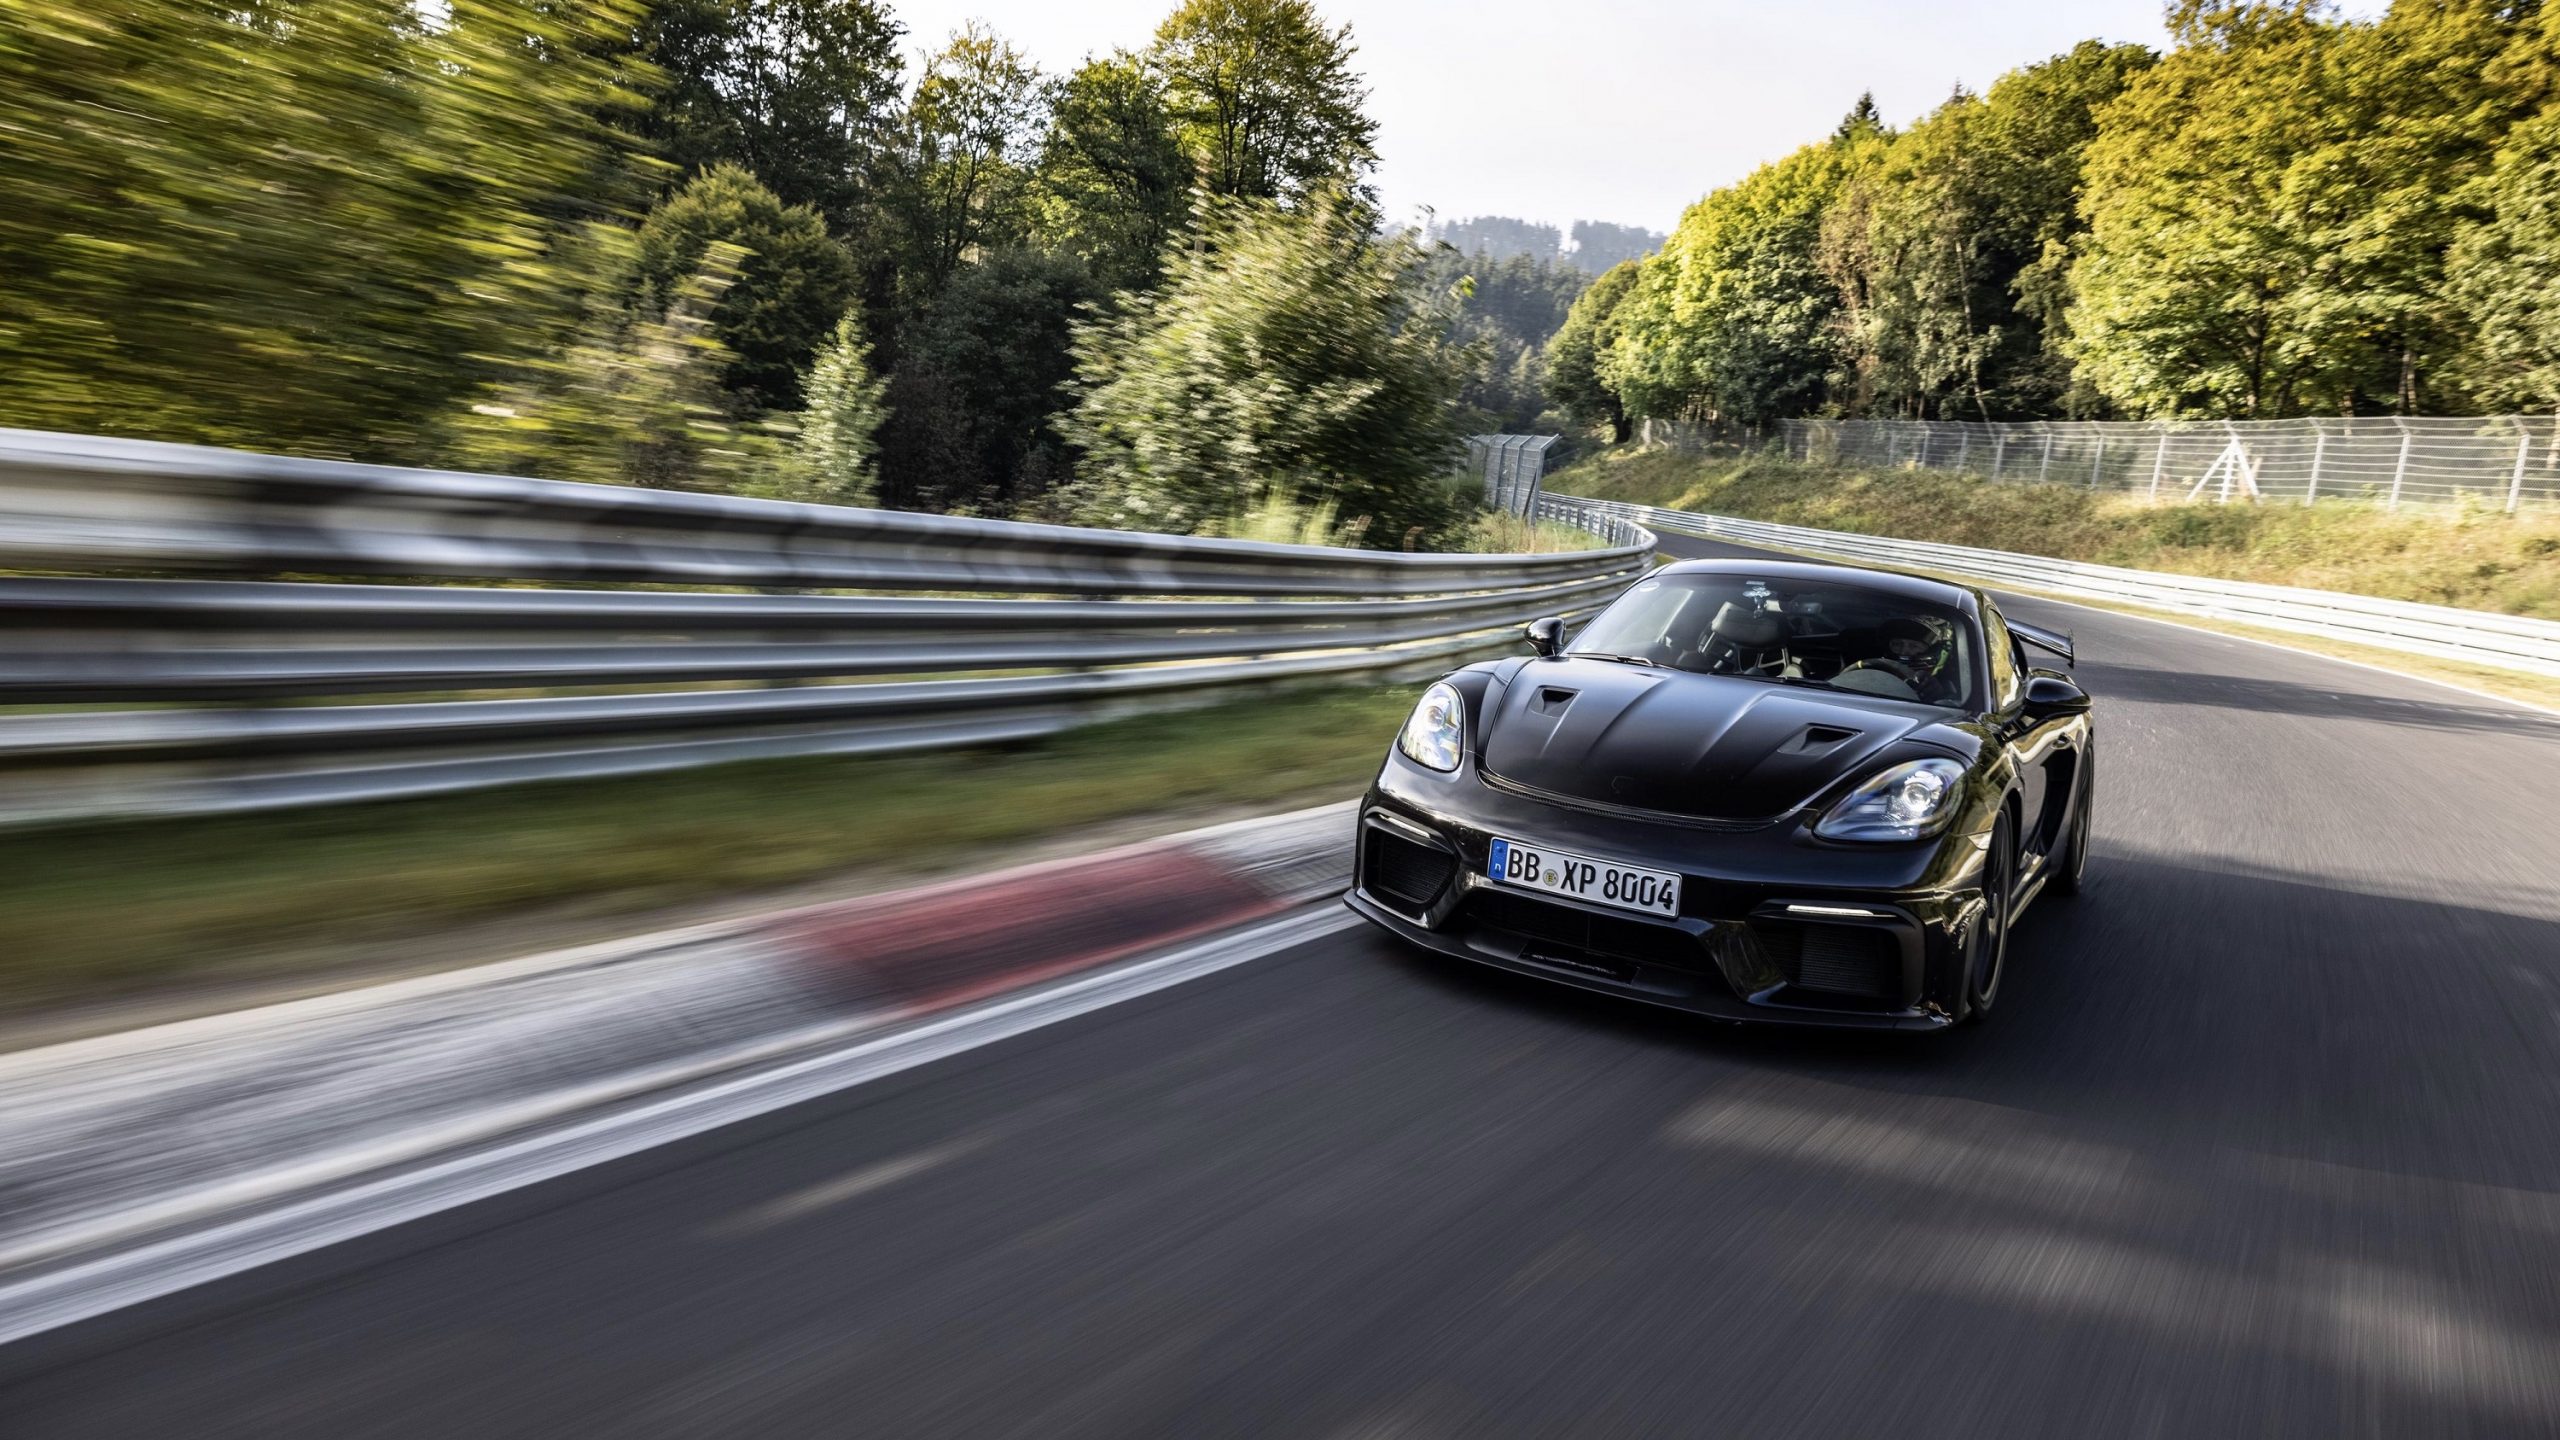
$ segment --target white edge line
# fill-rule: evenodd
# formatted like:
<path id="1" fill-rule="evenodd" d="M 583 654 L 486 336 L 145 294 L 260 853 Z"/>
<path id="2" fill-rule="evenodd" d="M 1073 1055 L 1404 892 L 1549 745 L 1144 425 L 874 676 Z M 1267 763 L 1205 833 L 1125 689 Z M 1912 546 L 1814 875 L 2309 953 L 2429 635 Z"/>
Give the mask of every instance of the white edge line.
<path id="1" fill-rule="evenodd" d="M 1361 923 L 1346 910 L 1320 902 L 1255 926 L 1162 955 L 1025 992 L 823 1054 L 703 1087 L 215 1226 L 0 1286 L 0 1345 L 720 1128 L 1230 968 Z"/>

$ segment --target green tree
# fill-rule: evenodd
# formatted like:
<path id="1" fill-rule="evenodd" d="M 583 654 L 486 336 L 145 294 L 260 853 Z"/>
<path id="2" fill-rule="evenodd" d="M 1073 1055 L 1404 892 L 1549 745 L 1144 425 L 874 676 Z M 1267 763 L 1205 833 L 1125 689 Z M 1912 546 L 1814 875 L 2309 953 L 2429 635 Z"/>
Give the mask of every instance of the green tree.
<path id="1" fill-rule="evenodd" d="M 2513 107 L 2490 76 L 2524 23 L 2516 7 L 2474 0 L 2397 5 L 2379 23 L 2336 22 L 2311 0 L 2175 12 L 2180 47 L 2106 108 L 2089 154 L 2088 249 L 2073 271 L 2072 349 L 2097 389 L 2128 410 L 2151 415 L 2275 415 L 2387 407 L 2407 413 L 2427 406 L 2427 388 L 2455 357 L 2460 331 L 2443 283 L 2444 257 L 2467 212 L 2465 189 L 2488 169 Z"/>
<path id="2" fill-rule="evenodd" d="M 830 341 L 819 352 L 805 382 L 806 404 L 779 470 L 782 480 L 771 492 L 775 497 L 838 505 L 868 506 L 877 496 L 878 433 L 886 418 L 883 383 L 870 368 L 870 348 L 854 315 L 841 318 Z"/>
<path id="3" fill-rule="evenodd" d="M 1115 526 L 1181 532 L 1235 524 L 1274 493 L 1361 522 L 1369 544 L 1393 548 L 1423 544 L 1453 520 L 1445 482 L 1459 445 L 1456 399 L 1473 359 L 1449 339 L 1453 299 L 1429 283 L 1427 253 L 1411 235 L 1376 236 L 1360 203 L 1338 196 L 1290 212 L 1268 202 L 1232 202 L 1203 217 L 1205 235 L 1170 261 L 1163 286 L 1121 314 L 1084 324 L 1075 340 L 1080 396 L 1066 429 L 1083 452 L 1079 475 L 1088 520 Z"/>
<path id="4" fill-rule="evenodd" d="M 1843 297 L 1844 374 L 1834 401 L 1851 412 L 1995 418 L 2048 414 L 2067 401 L 2072 375 L 2059 350 L 2059 297 L 2081 228 L 2078 216 L 2083 154 L 2096 129 L 2095 112 L 2151 62 L 2147 49 L 2089 42 L 2060 57 L 2005 75 L 1983 98 L 1960 92 L 1891 142 L 1879 161 L 1854 177 L 1825 219 L 1822 259 Z"/>
<path id="5" fill-rule="evenodd" d="M 1601 362 L 1616 341 L 1618 309 L 1635 286 L 1640 262 L 1630 259 L 1614 265 L 1577 297 L 1545 351 L 1546 391 L 1578 425 L 1606 430 L 1610 443 L 1624 443 L 1629 436 L 1628 413 L 1616 386 L 1604 375 Z"/>
<path id="6" fill-rule="evenodd" d="M 814 208 L 839 236 L 859 232 L 896 135 L 901 64 L 896 46 L 902 31 L 884 7 L 870 0 L 652 0 L 640 37 L 641 53 L 666 79 L 640 126 L 683 175 L 727 162 L 746 168 L 786 203 Z"/>
<path id="7" fill-rule="evenodd" d="M 1356 52 L 1349 25 L 1328 28 L 1309 0 L 1186 0 L 1159 28 L 1146 57 L 1163 80 L 1180 142 L 1193 163 L 1199 185 L 1215 196 L 1297 202 L 1361 185 L 1376 162 L 1374 124 L 1363 111 L 1367 90 L 1351 63 Z"/>
<path id="8" fill-rule="evenodd" d="M 612 123 L 628 114 L 630 69 L 611 57 L 640 18 L 630 0 L 564 6 L 541 0 L 449 0 L 432 24 L 401 0 L 273 0 L 236 5 L 146 0 L 11 0 L 0 28 L 0 422 L 385 460 L 420 460 L 448 414 L 518 357 L 558 346 L 576 326 L 582 277 L 563 265 L 564 214 L 611 207 L 627 173 Z"/>
<path id="9" fill-rule="evenodd" d="M 1174 133 L 1161 82 L 1138 58 L 1125 54 L 1089 60 L 1059 86 L 1034 182 L 1034 232 L 1040 243 L 1080 257 L 1106 288 L 1144 288 L 1154 283 L 1163 250 L 1185 221 L 1191 167 Z"/>
<path id="10" fill-rule="evenodd" d="M 639 229 L 636 277 L 640 302 L 650 310 L 665 310 L 676 288 L 698 272 L 713 244 L 729 244 L 743 252 L 733 284 L 726 285 L 708 319 L 728 358 L 721 384 L 744 408 L 789 411 L 801 405 L 801 374 L 831 334 L 856 293 L 854 264 L 814 209 L 785 204 L 742 167 L 721 163 L 704 172 L 654 210 Z"/>
<path id="11" fill-rule="evenodd" d="M 1795 152 L 1691 206 L 1662 251 L 1643 262 L 1632 292 L 1620 305 L 1618 334 L 1604 365 L 1631 413 L 1668 417 L 1686 414 L 1745 426 L 1809 412 L 1825 403 L 1842 351 L 1837 321 L 1841 297 L 1819 254 L 1825 216 L 1857 168 L 1872 161 L 1882 134 L 1861 124 L 1844 124 L 1842 136 Z"/>
<path id="12" fill-rule="evenodd" d="M 961 267 L 927 312 L 908 326 L 887 395 L 892 417 L 881 433 L 882 498 L 892 507 L 1010 513 L 1062 483 L 1072 467 L 1054 423 L 1073 373 L 1072 325 L 1078 309 L 1096 297 L 1091 276 L 1074 257 L 1013 249 Z"/>
<path id="13" fill-rule="evenodd" d="M 2446 290 L 2465 337 L 2454 375 L 2475 405 L 2503 408 L 2560 408 L 2560 7 L 2545 6 L 2485 76 L 2520 117 L 2499 143 L 2489 172 L 2464 197 L 2473 207 L 2460 223 L 2447 260 Z"/>
<path id="14" fill-rule="evenodd" d="M 671 287 L 663 308 L 616 305 L 599 293 L 579 337 L 558 354 L 531 365 L 455 420 L 446 452 L 453 463 L 476 470 L 582 482 L 730 493 L 755 487 L 772 457 L 761 436 L 740 430 L 725 416 L 719 380 L 731 357 L 716 336 L 712 319 L 745 254 L 736 246 L 714 242 L 695 271 Z M 628 235 L 610 229 L 597 235 L 589 259 L 626 272 L 637 260 Z"/>
<path id="15" fill-rule="evenodd" d="M 1553 259 L 1514 253 L 1499 260 L 1486 253 L 1460 254 L 1443 243 L 1434 252 L 1428 274 L 1433 287 L 1464 296 L 1456 311 L 1452 338 L 1477 357 L 1476 367 L 1458 396 L 1470 432 L 1516 433 L 1540 429 L 1547 406 L 1544 346 L 1563 323 L 1573 300 L 1590 282 L 1582 270 Z"/>
<path id="16" fill-rule="evenodd" d="M 979 249 L 1016 241 L 1027 227 L 1024 191 L 1046 116 L 1046 89 L 1035 66 L 1008 42 L 973 23 L 954 34 L 945 49 L 927 60 L 910 105 L 908 119 L 917 269 L 910 283 L 925 293 L 935 293 L 963 260 Z"/>

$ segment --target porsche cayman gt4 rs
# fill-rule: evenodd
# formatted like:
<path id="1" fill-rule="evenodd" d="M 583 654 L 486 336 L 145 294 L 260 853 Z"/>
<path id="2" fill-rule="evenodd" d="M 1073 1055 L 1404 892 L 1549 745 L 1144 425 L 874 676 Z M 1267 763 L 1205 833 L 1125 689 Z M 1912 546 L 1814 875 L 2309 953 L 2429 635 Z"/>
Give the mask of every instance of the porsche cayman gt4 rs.
<path id="1" fill-rule="evenodd" d="M 1431 685 L 1397 738 L 1361 808 L 1351 909 L 1405 939 L 1451 956 L 1723 1018 L 1924 1030 L 1982 1018 L 1997 1003 L 2017 916 L 2044 892 L 2077 893 L 2087 860 L 2094 761 L 2091 699 L 2066 673 L 2028 665 L 2030 647 L 2071 663 L 2069 637 L 2008 620 L 1982 591 L 1920 578 L 1814 564 L 1711 560 L 1676 563 L 1648 573 L 1569 641 L 1554 618 L 1529 626 L 1530 655 L 1472 664 Z"/>

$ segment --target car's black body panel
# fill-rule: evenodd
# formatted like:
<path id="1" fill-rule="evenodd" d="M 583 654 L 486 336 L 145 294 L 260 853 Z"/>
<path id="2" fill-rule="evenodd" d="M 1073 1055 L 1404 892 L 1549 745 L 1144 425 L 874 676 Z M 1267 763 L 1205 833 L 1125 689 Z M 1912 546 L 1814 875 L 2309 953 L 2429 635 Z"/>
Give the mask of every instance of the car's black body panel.
<path id="1" fill-rule="evenodd" d="M 1725 676 L 1706 676 L 1561 655 L 1538 660 L 1516 674 L 1496 704 L 1481 713 L 1484 771 L 1491 776 L 1545 793 L 1619 805 L 1640 805 L 1666 814 L 1733 821 L 1775 818 L 1842 777 L 1866 773 L 1889 747 L 1944 717 L 1932 707 Z"/>
<path id="2" fill-rule="evenodd" d="M 2004 813 L 2017 837 L 2012 915 L 2044 887 L 2084 806 L 2091 719 L 2085 708 L 2031 712 L 2013 683 L 2004 709 L 1976 717 L 1913 702 L 1565 655 L 1478 663 L 1447 677 L 1466 701 L 1471 729 L 1456 772 L 1431 771 L 1392 749 L 1362 808 L 1352 909 L 1401 936 L 1440 952 L 1594 989 L 1728 1018 L 1878 1028 L 1934 1029 L 1967 1017 L 1966 928 L 1983 909 L 1984 855 Z M 1678 918 L 1655 919 L 1497 885 L 1484 877 L 1495 836 L 1682 875 Z M 1885 768 L 1922 756 L 1944 756 L 1966 767 L 1952 822 L 1934 838 L 1886 844 L 1818 839 L 1813 824 L 1850 789 Z M 1979 616 L 1988 599 L 1939 582 L 1822 567 L 1711 561 L 1673 567 L 1754 573 L 1821 569 L 1826 580 L 1874 584 Z"/>

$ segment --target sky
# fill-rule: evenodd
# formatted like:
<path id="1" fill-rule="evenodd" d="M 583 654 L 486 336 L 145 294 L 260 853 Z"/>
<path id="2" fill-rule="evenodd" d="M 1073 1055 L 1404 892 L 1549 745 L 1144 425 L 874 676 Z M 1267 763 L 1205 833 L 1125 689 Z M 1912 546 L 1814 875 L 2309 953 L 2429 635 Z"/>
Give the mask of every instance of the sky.
<path id="1" fill-rule="evenodd" d="M 2160 0 L 1762 0 L 1317 0 L 1328 19 L 1351 24 L 1379 128 L 1381 192 L 1392 218 L 1414 219 L 1423 205 L 1447 219 L 1494 213 L 1561 225 L 1588 218 L 1667 231 L 1697 197 L 1834 128 L 1862 91 L 1872 91 L 1889 122 L 1903 125 L 1940 103 L 1958 83 L 1979 91 L 2007 70 L 2060 52 L 2086 37 L 2166 46 Z M 1175 0 L 887 0 L 907 29 L 910 53 L 937 45 L 966 20 L 984 21 L 1050 71 L 1065 71 L 1090 53 L 1142 46 Z"/>

